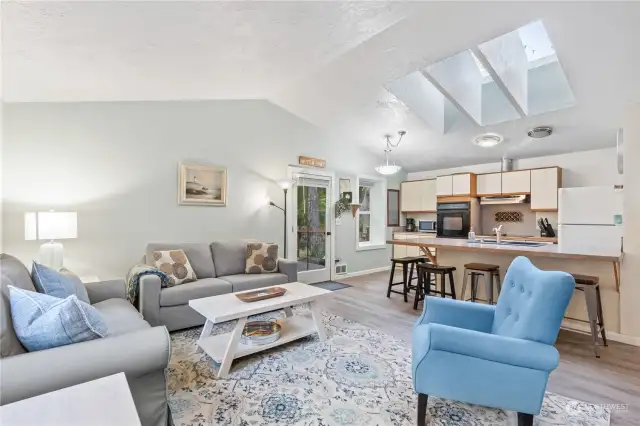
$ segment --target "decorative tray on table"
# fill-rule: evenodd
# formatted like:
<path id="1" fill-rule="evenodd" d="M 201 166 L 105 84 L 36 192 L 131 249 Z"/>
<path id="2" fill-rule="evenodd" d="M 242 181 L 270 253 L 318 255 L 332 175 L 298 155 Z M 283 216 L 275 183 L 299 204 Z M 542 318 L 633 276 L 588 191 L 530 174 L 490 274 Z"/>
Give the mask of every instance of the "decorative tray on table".
<path id="1" fill-rule="evenodd" d="M 286 293 L 286 289 L 279 287 L 271 287 L 269 288 L 247 292 L 235 293 L 236 297 L 243 302 L 248 303 L 255 302 L 261 300 L 282 296 Z"/>

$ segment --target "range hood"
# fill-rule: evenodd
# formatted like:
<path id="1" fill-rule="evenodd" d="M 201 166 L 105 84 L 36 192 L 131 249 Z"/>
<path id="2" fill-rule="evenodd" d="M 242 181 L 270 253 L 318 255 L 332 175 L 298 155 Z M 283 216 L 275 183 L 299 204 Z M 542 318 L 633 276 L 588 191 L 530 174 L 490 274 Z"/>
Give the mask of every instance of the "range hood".
<path id="1" fill-rule="evenodd" d="M 503 204 L 521 204 L 529 202 L 529 197 L 526 195 L 505 195 L 501 196 L 493 196 L 481 197 L 480 204 L 484 205 Z"/>

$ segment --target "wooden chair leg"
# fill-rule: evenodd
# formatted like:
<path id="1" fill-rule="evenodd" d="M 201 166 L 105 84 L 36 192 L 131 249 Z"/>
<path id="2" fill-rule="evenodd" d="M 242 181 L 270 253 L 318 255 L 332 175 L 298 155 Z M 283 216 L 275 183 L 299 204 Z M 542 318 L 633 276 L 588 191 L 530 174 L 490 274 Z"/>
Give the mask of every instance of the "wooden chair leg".
<path id="1" fill-rule="evenodd" d="M 494 304 L 493 297 L 493 274 L 490 272 L 484 272 L 483 275 L 483 279 L 485 286 L 485 291 L 486 303 L 490 305 Z"/>
<path id="2" fill-rule="evenodd" d="M 605 329 L 603 313 L 601 297 L 599 285 L 596 288 L 597 302 L 597 306 L 599 321 L 600 331 L 604 346 L 608 346 L 606 335 L 606 329 Z"/>
<path id="3" fill-rule="evenodd" d="M 445 292 L 445 286 L 446 282 L 445 280 L 445 276 L 444 272 L 438 272 L 440 273 L 436 274 L 436 281 L 438 276 L 440 277 L 440 294 L 442 298 L 445 298 L 446 297 Z"/>
<path id="4" fill-rule="evenodd" d="M 424 293 L 425 297 L 431 295 L 431 274 L 430 272 L 426 272 L 425 274 L 425 278 L 423 287 L 424 289 Z"/>
<path id="5" fill-rule="evenodd" d="M 591 286 L 584 286 L 584 293 L 586 300 L 586 304 L 589 324 L 590 326 L 594 353 L 597 358 L 600 357 L 598 349 L 598 325 L 597 302 L 597 297 L 595 289 Z"/>
<path id="6" fill-rule="evenodd" d="M 409 291 L 409 286 L 411 283 L 413 279 L 414 267 L 414 263 L 411 263 L 408 281 L 405 281 L 403 290 L 404 302 L 407 303 L 408 301 L 407 295 Z"/>
<path id="7" fill-rule="evenodd" d="M 419 393 L 418 395 L 417 414 L 417 426 L 426 426 L 426 417 L 428 401 L 428 395 Z"/>
<path id="8" fill-rule="evenodd" d="M 417 286 L 415 291 L 414 304 L 413 309 L 416 310 L 418 309 L 418 303 L 420 299 L 420 295 L 422 290 L 423 284 L 423 277 L 422 270 L 421 272 L 419 268 L 418 271 L 418 279 Z"/>
<path id="9" fill-rule="evenodd" d="M 471 276 L 471 294 L 472 292 L 471 300 L 472 302 L 476 302 L 477 294 L 478 280 L 478 276 L 476 273 L 472 273 Z"/>
<path id="10" fill-rule="evenodd" d="M 449 277 L 450 291 L 453 299 L 456 299 L 456 295 L 454 279 L 453 274 L 454 273 L 450 272 L 448 274 Z"/>
<path id="11" fill-rule="evenodd" d="M 390 298 L 394 276 L 394 272 L 396 267 L 396 262 L 392 262 L 392 265 L 390 273 L 388 290 L 387 293 L 387 298 Z"/>
<path id="12" fill-rule="evenodd" d="M 468 269 L 467 271 L 466 267 L 463 273 L 463 282 L 461 294 L 461 300 L 465 300 L 465 296 L 468 279 Z"/>
<path id="13" fill-rule="evenodd" d="M 534 416 L 530 414 L 520 413 L 518 413 L 518 426 L 533 426 Z"/>

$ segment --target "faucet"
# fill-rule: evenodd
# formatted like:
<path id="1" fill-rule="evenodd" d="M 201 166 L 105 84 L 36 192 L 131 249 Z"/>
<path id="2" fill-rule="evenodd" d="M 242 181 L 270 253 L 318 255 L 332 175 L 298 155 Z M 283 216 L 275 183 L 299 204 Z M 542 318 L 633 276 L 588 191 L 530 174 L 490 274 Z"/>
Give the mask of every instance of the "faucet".
<path id="1" fill-rule="evenodd" d="M 502 230 L 503 225 L 502 224 L 497 227 L 498 228 L 493 228 L 493 231 L 496 235 L 496 242 L 497 244 L 501 244 Z"/>

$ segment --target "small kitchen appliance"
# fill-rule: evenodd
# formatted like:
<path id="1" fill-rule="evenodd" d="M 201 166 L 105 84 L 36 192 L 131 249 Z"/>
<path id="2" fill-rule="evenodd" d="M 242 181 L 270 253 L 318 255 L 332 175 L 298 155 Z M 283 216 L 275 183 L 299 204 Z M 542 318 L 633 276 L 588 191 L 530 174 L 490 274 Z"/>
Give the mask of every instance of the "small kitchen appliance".
<path id="1" fill-rule="evenodd" d="M 432 220 L 419 220 L 418 225 L 418 231 L 420 232 L 435 233 L 436 231 L 437 226 L 437 222 Z"/>
<path id="2" fill-rule="evenodd" d="M 407 218 L 406 220 L 405 229 L 406 232 L 416 232 L 416 228 L 415 219 L 411 218 Z"/>

